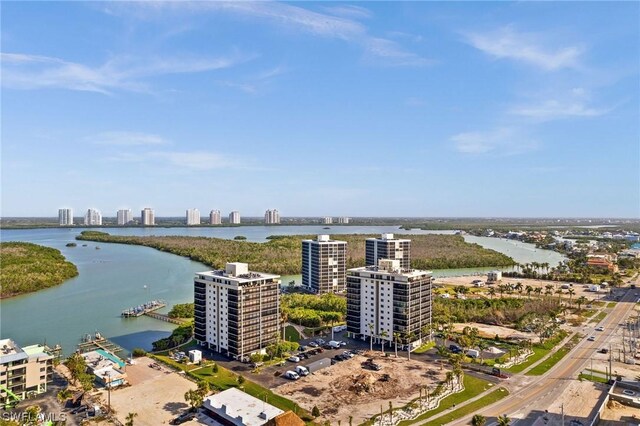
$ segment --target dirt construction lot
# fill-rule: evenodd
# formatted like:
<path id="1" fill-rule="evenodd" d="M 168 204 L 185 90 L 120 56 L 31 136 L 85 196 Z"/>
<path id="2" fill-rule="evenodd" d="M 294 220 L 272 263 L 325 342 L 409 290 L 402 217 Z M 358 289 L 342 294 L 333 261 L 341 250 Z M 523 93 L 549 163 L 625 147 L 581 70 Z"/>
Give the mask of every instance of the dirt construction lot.
<path id="1" fill-rule="evenodd" d="M 379 413 L 381 408 L 388 410 L 390 401 L 396 407 L 400 407 L 420 396 L 420 386 L 429 386 L 434 389 L 437 381 L 443 380 L 447 370 L 441 371 L 436 367 L 431 368 L 423 362 L 409 360 L 405 357 L 396 358 L 392 351 L 391 357 L 383 357 L 380 352 L 373 351 L 336 364 L 293 382 L 287 383 L 276 388 L 275 392 L 294 400 L 310 412 L 316 405 L 321 413 L 321 422 L 328 421 L 332 424 L 338 424 L 338 419 L 343 424 L 349 424 L 349 415 L 354 416 L 353 423 L 358 424 Z M 383 367 L 379 372 L 365 369 L 360 365 L 368 358 L 374 358 L 375 362 Z M 358 406 L 358 410 L 353 410 L 354 406 Z"/>
<path id="2" fill-rule="evenodd" d="M 148 367 L 154 361 L 146 357 L 136 358 L 136 365 L 127 365 L 126 370 L 130 386 L 120 389 L 116 389 L 111 392 L 111 405 L 116 412 L 117 419 L 124 424 L 128 413 L 139 413 L 134 422 L 136 426 L 155 426 L 165 424 L 188 408 L 183 396 L 188 390 L 196 388 L 196 384 L 163 366 L 160 370 Z M 106 407 L 107 393 L 103 390 L 102 397 Z M 197 424 L 194 420 L 184 425 Z"/>

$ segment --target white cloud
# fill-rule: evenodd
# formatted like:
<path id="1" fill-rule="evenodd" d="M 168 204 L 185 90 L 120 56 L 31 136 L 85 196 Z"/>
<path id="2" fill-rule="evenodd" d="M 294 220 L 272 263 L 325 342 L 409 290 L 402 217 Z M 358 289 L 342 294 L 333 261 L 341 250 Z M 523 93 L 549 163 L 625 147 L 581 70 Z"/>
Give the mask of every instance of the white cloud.
<path id="1" fill-rule="evenodd" d="M 490 55 L 500 59 L 512 59 L 530 64 L 548 71 L 552 71 L 567 68 L 578 68 L 580 57 L 585 49 L 581 46 L 550 47 L 543 45 L 542 37 L 538 34 L 518 32 L 511 26 L 507 26 L 491 32 L 483 33 L 466 33 L 466 39 L 470 45 Z"/>
<path id="2" fill-rule="evenodd" d="M 196 73 L 229 68 L 250 58 L 237 55 L 228 57 L 212 58 L 179 57 L 171 58 L 144 58 L 116 57 L 99 66 L 92 66 L 71 62 L 58 58 L 16 53 L 2 53 L 3 73 L 2 83 L 4 87 L 19 89 L 30 89 L 51 88 L 98 92 L 105 94 L 109 94 L 116 90 L 138 91 L 142 92 L 149 91 L 143 79 L 154 76 L 173 74 Z"/>
<path id="3" fill-rule="evenodd" d="M 371 11 L 363 7 L 352 5 L 338 5 L 340 6 L 323 7 L 323 9 L 330 14 L 346 18 L 359 19 L 367 19 L 373 16 Z"/>
<path id="4" fill-rule="evenodd" d="M 542 120 L 550 120 L 575 117 L 594 117 L 603 115 L 609 112 L 611 109 L 601 109 L 591 108 L 581 101 L 565 101 L 552 99 L 531 105 L 523 105 L 515 107 L 510 110 L 511 114 Z"/>
<path id="5" fill-rule="evenodd" d="M 385 61 L 392 65 L 420 66 L 426 64 L 427 60 L 414 53 L 408 51 L 391 40 L 371 36 L 366 27 L 359 22 L 352 19 L 356 14 L 360 17 L 364 17 L 368 11 L 363 8 L 355 6 L 341 6 L 332 8 L 334 14 L 338 10 L 340 16 L 317 12 L 289 4 L 274 2 L 250 2 L 246 1 L 220 2 L 216 1 L 202 2 L 138 2 L 110 4 L 109 13 L 132 14 L 142 19 L 148 19 L 152 16 L 166 10 L 172 13 L 229 13 L 242 16 L 256 18 L 281 26 L 294 31 L 300 31 L 318 36 L 339 39 L 363 47 L 368 56 L 377 56 L 378 60 Z"/>
<path id="6" fill-rule="evenodd" d="M 512 155 L 521 153 L 532 150 L 537 146 L 536 142 L 527 139 L 518 134 L 520 133 L 512 128 L 498 128 L 491 131 L 479 131 L 460 133 L 449 138 L 457 151 L 467 154 L 479 154 L 494 153 L 504 155 Z"/>
<path id="7" fill-rule="evenodd" d="M 85 139 L 93 144 L 101 145 L 130 146 L 143 146 L 164 145 L 169 144 L 169 141 L 157 135 L 137 132 L 129 132 L 116 131 L 112 132 L 106 132 L 91 136 Z"/>
<path id="8" fill-rule="evenodd" d="M 173 152 L 165 151 L 163 152 L 153 152 L 147 153 L 150 157 L 166 161 L 171 165 L 178 167 L 182 169 L 187 169 L 201 171 L 217 169 L 234 168 L 238 167 L 238 163 L 230 158 L 218 153 L 204 151 L 182 152 Z"/>

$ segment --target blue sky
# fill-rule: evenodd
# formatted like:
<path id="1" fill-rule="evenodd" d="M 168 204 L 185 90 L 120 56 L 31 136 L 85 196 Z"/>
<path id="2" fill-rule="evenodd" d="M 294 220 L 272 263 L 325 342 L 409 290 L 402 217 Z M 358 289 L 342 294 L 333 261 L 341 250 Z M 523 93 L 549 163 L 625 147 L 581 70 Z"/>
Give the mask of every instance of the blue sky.
<path id="1" fill-rule="evenodd" d="M 112 217 L 118 208 L 154 207 L 158 216 L 184 215 L 185 209 L 240 211 L 245 216 L 261 216 L 266 208 L 278 208 L 283 216 L 407 216 L 640 217 L 640 41 L 639 2 L 392 2 L 196 3 L 2 2 L 2 216 L 54 216 L 60 207 L 72 207 L 79 216 L 91 206 Z"/>

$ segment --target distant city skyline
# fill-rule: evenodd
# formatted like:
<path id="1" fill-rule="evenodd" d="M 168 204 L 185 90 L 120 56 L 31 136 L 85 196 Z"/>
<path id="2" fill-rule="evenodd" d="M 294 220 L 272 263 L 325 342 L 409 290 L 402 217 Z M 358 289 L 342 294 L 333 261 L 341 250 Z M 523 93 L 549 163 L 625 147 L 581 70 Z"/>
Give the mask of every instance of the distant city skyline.
<path id="1" fill-rule="evenodd" d="M 259 217 L 275 205 L 287 217 L 374 217 L 640 217 L 640 35 L 638 2 L 227 2 L 5 2 L 2 6 L 2 159 L 2 198 L 0 216 L 53 217 L 59 208 L 72 208 L 79 214 L 93 207 L 109 217 L 119 210 L 152 207 L 159 217 L 184 217 L 186 208 L 241 212 L 243 217 Z"/>

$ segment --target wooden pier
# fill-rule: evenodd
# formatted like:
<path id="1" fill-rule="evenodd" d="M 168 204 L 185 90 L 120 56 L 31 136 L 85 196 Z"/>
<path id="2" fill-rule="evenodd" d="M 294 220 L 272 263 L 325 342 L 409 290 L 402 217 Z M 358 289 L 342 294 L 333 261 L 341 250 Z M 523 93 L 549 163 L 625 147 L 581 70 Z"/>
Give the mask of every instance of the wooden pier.
<path id="1" fill-rule="evenodd" d="M 137 306 L 137 307 L 124 310 L 121 312 L 121 316 L 125 318 L 138 317 L 149 313 L 162 308 L 166 306 L 166 303 L 162 301 L 151 301 L 141 305 Z"/>
<path id="2" fill-rule="evenodd" d="M 145 312 L 144 315 L 163 321 L 168 322 L 179 325 L 181 325 L 189 321 L 185 320 L 176 318 L 172 318 L 167 315 L 158 313 L 157 312 L 149 311 L 150 312 Z"/>
<path id="3" fill-rule="evenodd" d="M 122 352 L 126 352 L 125 349 L 110 341 L 101 336 L 97 333 L 99 335 L 94 338 L 92 338 L 90 334 L 83 338 L 81 344 L 80 342 L 77 346 L 79 353 L 84 353 L 99 349 L 102 349 L 108 352 L 115 353 Z"/>

